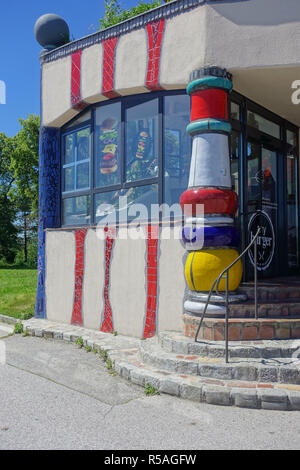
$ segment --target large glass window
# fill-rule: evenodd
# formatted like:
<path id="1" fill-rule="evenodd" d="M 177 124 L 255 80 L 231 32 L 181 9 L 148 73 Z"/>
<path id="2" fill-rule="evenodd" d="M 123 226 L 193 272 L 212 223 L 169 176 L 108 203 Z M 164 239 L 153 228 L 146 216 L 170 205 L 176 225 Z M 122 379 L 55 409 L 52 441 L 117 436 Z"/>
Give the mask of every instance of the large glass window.
<path id="1" fill-rule="evenodd" d="M 102 220 L 109 220 L 110 223 L 125 223 L 139 217 L 143 220 L 147 220 L 153 210 L 154 219 L 159 215 L 155 212 L 155 208 L 158 203 L 158 184 L 151 184 L 144 186 L 138 186 L 120 190 L 95 194 L 95 206 L 96 210 L 95 217 L 97 223 Z"/>
<path id="2" fill-rule="evenodd" d="M 232 131 L 231 140 L 231 172 L 232 188 L 238 195 L 239 193 L 239 170 L 240 148 L 240 132 L 234 130 Z"/>
<path id="3" fill-rule="evenodd" d="M 181 194 L 187 189 L 191 152 L 191 138 L 185 131 L 190 119 L 190 98 L 183 91 L 175 92 L 171 91 L 124 97 L 95 105 L 65 126 L 62 135 L 62 157 L 61 161 L 62 173 L 62 225 L 75 225 L 107 223 L 107 216 L 114 213 L 115 221 L 119 223 L 130 221 L 140 216 L 140 219 L 149 218 L 151 213 L 160 218 L 158 207 L 165 202 L 171 206 L 179 201 Z M 182 217 L 181 208 L 177 213 L 172 215 Z M 146 215 L 143 207 L 147 209 Z"/>
<path id="4" fill-rule="evenodd" d="M 126 178 L 127 182 L 135 181 L 157 177 L 158 175 L 158 147 L 159 143 L 158 134 L 158 99 L 154 99 L 143 103 L 127 107 L 125 116 L 126 128 L 125 136 L 126 140 L 126 153 L 125 157 L 126 173 Z"/>
<path id="5" fill-rule="evenodd" d="M 286 189 L 287 211 L 287 229 L 288 251 L 288 263 L 290 268 L 296 268 L 298 265 L 298 218 L 297 213 L 298 215 L 297 176 L 297 134 L 287 129 L 287 145 L 286 168 Z"/>
<path id="6" fill-rule="evenodd" d="M 90 195 L 83 195 L 81 196 L 63 199 L 62 214 L 62 221 L 64 225 L 71 225 L 75 226 L 80 225 L 89 224 L 91 219 L 90 214 Z"/>
<path id="7" fill-rule="evenodd" d="M 164 202 L 171 206 L 173 203 L 179 203 L 180 196 L 186 190 L 188 183 L 191 154 L 191 139 L 185 129 L 190 121 L 190 100 L 188 95 L 180 95 L 178 96 L 168 96 L 164 97 L 164 118 L 163 122 L 164 158 L 163 172 L 164 178 Z"/>
<path id="8" fill-rule="evenodd" d="M 62 189 L 63 193 L 89 189 L 90 185 L 90 156 L 91 152 L 90 137 L 90 128 L 85 128 L 66 135 L 63 138 L 63 174 Z"/>
<path id="9" fill-rule="evenodd" d="M 121 146 L 121 103 L 119 102 L 97 108 L 95 114 L 95 165 L 94 169 L 95 187 L 105 187 L 115 185 L 121 182 L 121 155 L 122 151 Z"/>
<path id="10" fill-rule="evenodd" d="M 248 110 L 247 115 L 247 123 L 248 125 L 257 129 L 278 139 L 280 139 L 280 125 L 270 120 L 265 118 L 259 114 Z"/>
<path id="11" fill-rule="evenodd" d="M 240 120 L 240 106 L 239 104 L 232 101 L 231 100 L 230 109 L 230 113 L 231 119 L 238 120 Z"/>

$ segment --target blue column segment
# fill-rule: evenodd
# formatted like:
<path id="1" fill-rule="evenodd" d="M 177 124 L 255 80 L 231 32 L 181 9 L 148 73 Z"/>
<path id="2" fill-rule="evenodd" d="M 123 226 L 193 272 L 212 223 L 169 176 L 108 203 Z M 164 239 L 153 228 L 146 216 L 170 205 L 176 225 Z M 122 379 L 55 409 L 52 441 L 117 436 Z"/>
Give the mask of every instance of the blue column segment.
<path id="1" fill-rule="evenodd" d="M 40 136 L 40 151 L 39 174 L 39 219 L 38 242 L 38 267 L 37 290 L 35 312 L 35 317 L 40 318 L 46 318 L 45 287 L 45 229 L 58 227 L 60 222 L 59 199 L 60 201 L 59 188 L 59 183 L 60 179 L 59 172 L 59 129 L 46 127 L 41 127 Z"/>

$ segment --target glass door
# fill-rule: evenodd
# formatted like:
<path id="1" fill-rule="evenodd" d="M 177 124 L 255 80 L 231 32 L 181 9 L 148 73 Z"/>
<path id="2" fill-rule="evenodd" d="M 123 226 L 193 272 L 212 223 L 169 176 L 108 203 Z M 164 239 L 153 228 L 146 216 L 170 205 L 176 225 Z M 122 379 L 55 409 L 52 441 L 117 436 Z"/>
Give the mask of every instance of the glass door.
<path id="1" fill-rule="evenodd" d="M 288 270 L 290 274 L 298 274 L 299 258 L 299 244 L 298 235 L 299 231 L 298 222 L 298 153 L 297 149 L 298 147 L 298 141 L 296 132 L 287 129 L 286 139 L 287 143 L 287 151 L 285 163 L 286 169 L 286 219 L 287 241 L 287 252 Z"/>
<path id="2" fill-rule="evenodd" d="M 245 232 L 244 237 L 246 244 L 250 243 L 256 233 L 258 228 L 260 228 L 260 235 L 258 239 L 257 264 L 260 279 L 279 275 L 278 268 L 278 258 L 276 255 L 278 248 L 277 238 L 278 226 L 278 151 L 271 145 L 262 143 L 255 140 L 248 140 L 247 147 L 247 182 L 245 203 L 247 204 L 245 212 Z M 254 252 L 252 248 L 246 258 L 246 277 L 250 280 L 253 276 Z"/>

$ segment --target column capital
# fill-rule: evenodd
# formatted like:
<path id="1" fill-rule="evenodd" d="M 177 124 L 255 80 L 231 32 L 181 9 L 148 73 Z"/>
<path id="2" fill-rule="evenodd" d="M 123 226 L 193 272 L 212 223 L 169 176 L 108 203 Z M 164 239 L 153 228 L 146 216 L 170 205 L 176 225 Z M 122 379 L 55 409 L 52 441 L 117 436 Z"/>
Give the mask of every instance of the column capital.
<path id="1" fill-rule="evenodd" d="M 217 66 L 212 66 L 210 67 L 205 67 L 194 70 L 190 75 L 190 81 L 193 81 L 204 77 L 211 76 L 215 77 L 226 78 L 231 81 L 232 79 L 232 74 L 228 72 L 226 68 L 221 68 Z"/>

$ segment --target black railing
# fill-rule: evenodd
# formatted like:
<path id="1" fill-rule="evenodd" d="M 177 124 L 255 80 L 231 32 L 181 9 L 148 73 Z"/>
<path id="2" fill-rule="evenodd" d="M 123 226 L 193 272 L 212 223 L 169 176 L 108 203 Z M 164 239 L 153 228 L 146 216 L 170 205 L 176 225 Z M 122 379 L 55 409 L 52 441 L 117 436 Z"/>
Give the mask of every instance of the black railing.
<path id="1" fill-rule="evenodd" d="M 208 295 L 206 303 L 202 313 L 200 322 L 196 332 L 195 338 L 195 342 L 199 342 L 197 340 L 209 303 L 214 290 L 218 296 L 222 297 L 219 291 L 219 284 L 222 279 L 226 279 L 225 303 L 226 307 L 225 314 L 225 360 L 228 364 L 228 337 L 229 303 L 229 270 L 248 252 L 250 248 L 254 245 L 254 291 L 255 313 L 255 318 L 258 319 L 257 287 L 257 239 L 260 232 L 260 228 L 258 228 L 257 232 L 250 243 L 242 253 L 224 270 L 221 273 L 212 285 Z"/>

